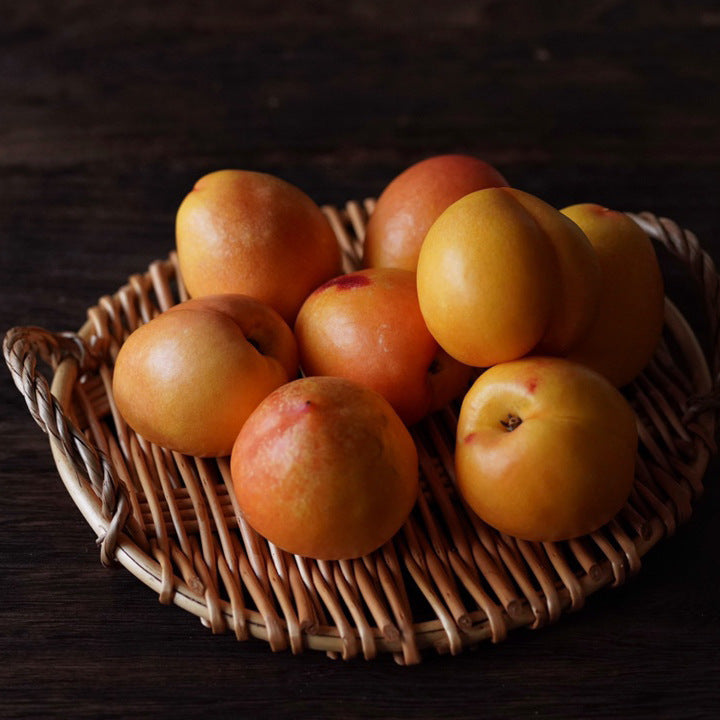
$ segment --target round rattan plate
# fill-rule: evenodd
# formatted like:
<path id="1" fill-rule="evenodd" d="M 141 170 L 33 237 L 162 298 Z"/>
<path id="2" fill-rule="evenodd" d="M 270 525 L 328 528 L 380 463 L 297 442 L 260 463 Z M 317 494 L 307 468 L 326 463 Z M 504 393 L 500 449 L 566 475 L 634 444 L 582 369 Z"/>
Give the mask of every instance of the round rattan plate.
<path id="1" fill-rule="evenodd" d="M 457 405 L 446 408 L 411 428 L 419 451 L 422 492 L 410 518 L 394 539 L 369 556 L 349 561 L 323 562 L 290 555 L 271 545 L 243 522 L 233 494 L 227 458 L 212 460 L 184 456 L 150 444 L 132 432 L 117 413 L 111 391 L 113 361 L 121 344 L 134 328 L 186 297 L 174 255 L 156 262 L 88 310 L 88 322 L 76 333 L 53 333 L 34 327 L 13 328 L 4 339 L 5 359 L 33 417 L 47 434 L 59 473 L 73 500 L 99 539 L 103 563 L 119 563 L 157 593 L 162 603 L 174 603 L 201 619 L 213 632 L 233 632 L 239 640 L 260 638 L 274 650 L 320 650 L 347 658 L 391 652 L 400 663 L 418 663 L 425 647 L 455 654 L 484 640 L 501 641 L 514 627 L 541 627 L 582 606 L 587 596 L 605 586 L 622 584 L 640 569 L 642 556 L 689 517 L 702 491 L 704 475 L 714 446 L 716 417 L 713 380 L 718 371 L 718 278 L 713 264 L 693 234 L 650 214 L 631 215 L 652 238 L 690 267 L 707 303 L 712 355 L 707 361 L 691 328 L 668 298 L 663 341 L 649 365 L 625 392 L 637 415 L 640 440 L 635 485 L 627 504 L 611 522 L 593 534 L 562 543 L 530 543 L 501 534 L 486 525 L 464 506 L 453 487 L 453 450 Z M 324 208 L 343 250 L 346 271 L 359 266 L 365 224 L 373 201 Z"/>

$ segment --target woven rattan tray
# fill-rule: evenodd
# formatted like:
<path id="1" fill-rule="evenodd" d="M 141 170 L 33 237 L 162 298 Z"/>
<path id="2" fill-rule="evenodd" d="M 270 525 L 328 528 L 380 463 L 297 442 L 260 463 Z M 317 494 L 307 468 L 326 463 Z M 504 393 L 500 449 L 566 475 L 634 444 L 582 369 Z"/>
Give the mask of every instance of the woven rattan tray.
<path id="1" fill-rule="evenodd" d="M 640 441 L 635 485 L 628 503 L 612 522 L 593 534 L 564 543 L 528 543 L 497 533 L 465 508 L 452 488 L 452 457 L 457 407 L 449 407 L 412 428 L 420 456 L 422 493 L 409 520 L 392 541 L 366 558 L 337 562 L 312 561 L 280 551 L 250 529 L 237 514 L 227 459 L 210 460 L 181 456 L 138 438 L 117 415 L 111 392 L 113 361 L 128 332 L 186 296 L 174 256 L 158 262 L 88 310 L 88 320 L 78 333 L 53 333 L 33 327 L 13 328 L 5 338 L 3 354 L 34 419 L 48 435 L 54 460 L 68 492 L 99 539 L 103 564 L 119 563 L 157 593 L 162 603 L 174 603 L 198 617 L 215 633 L 232 631 L 238 639 L 263 638 L 273 650 L 300 652 L 309 647 L 347 658 L 390 652 L 402 663 L 419 663 L 424 647 L 454 654 L 485 640 L 501 641 L 511 629 L 523 626 L 536 628 L 558 620 L 565 612 L 581 608 L 587 596 L 605 586 L 620 585 L 640 569 L 642 556 L 692 514 L 714 446 L 716 415 L 713 388 L 720 364 L 718 329 L 718 278 L 714 265 L 693 234 L 648 213 L 632 216 L 652 239 L 690 267 L 708 309 L 710 358 L 706 360 L 695 334 L 669 299 L 663 342 L 643 374 L 626 391 L 638 417 Z M 373 201 L 324 208 L 343 251 L 347 271 L 358 266 L 365 226 Z"/>

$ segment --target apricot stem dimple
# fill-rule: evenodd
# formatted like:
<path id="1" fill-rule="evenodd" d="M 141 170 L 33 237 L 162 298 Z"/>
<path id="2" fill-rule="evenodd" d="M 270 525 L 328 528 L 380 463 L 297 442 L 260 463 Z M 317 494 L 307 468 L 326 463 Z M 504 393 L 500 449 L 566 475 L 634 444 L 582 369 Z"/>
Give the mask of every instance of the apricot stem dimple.
<path id="1" fill-rule="evenodd" d="M 517 428 L 522 422 L 521 418 L 508 412 L 506 419 L 499 422 L 508 432 L 511 432 Z"/>
<path id="2" fill-rule="evenodd" d="M 247 342 L 255 348 L 259 353 L 263 355 L 265 354 L 257 341 L 249 337 L 246 337 Z"/>

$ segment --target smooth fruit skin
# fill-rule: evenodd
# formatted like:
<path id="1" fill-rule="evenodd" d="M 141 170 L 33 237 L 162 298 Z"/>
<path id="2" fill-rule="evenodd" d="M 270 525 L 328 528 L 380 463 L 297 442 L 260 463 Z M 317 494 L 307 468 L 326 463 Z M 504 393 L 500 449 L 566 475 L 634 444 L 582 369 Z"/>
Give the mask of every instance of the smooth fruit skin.
<path id="1" fill-rule="evenodd" d="M 601 279 L 600 265 L 593 246 L 581 228 L 568 217 L 534 195 L 515 189 L 507 189 L 508 193 L 530 214 L 552 245 L 556 266 L 554 293 L 554 305 L 551 312 L 550 322 L 538 346 L 533 351 L 537 354 L 563 355 L 586 334 L 596 315 L 599 300 Z"/>
<path id="2" fill-rule="evenodd" d="M 192 297 L 225 293 L 247 294 L 271 306 L 291 325 L 305 297 L 318 285 L 341 272 L 341 254 L 333 231 L 319 207 L 297 187 L 273 175 L 243 170 L 220 170 L 201 177 L 180 205 L 176 218 L 176 243 L 179 265 L 185 286 Z"/>
<path id="3" fill-rule="evenodd" d="M 427 158 L 409 167 L 393 179 L 382 192 L 368 221 L 365 238 L 363 263 L 365 267 L 396 267 L 415 271 L 421 245 L 431 225 L 443 211 L 458 199 L 474 191 L 489 187 L 508 186 L 507 182 L 498 170 L 479 158 L 461 154 L 447 154 Z"/>
<path id="4" fill-rule="evenodd" d="M 588 240 L 579 228 L 546 203 L 515 188 L 488 188 L 467 195 L 451 205 L 432 225 L 420 251 L 417 272 L 417 288 L 421 311 L 431 333 L 446 352 L 464 364 L 485 367 L 522 357 L 544 342 L 546 352 L 566 349 L 585 331 L 595 312 L 599 283 L 599 269 Z"/>
<path id="5" fill-rule="evenodd" d="M 632 488 L 638 439 L 635 415 L 622 394 L 601 375 L 582 365 L 560 358 L 530 357 L 490 368 L 479 377 L 464 399 L 458 421 L 455 459 L 457 488 L 471 509 L 488 524 L 509 535 L 532 541 L 561 541 L 593 532 L 614 517 L 626 501 Z"/>
<path id="6" fill-rule="evenodd" d="M 406 424 L 413 424 L 431 412 L 444 406 L 467 389 L 473 369 L 449 357 L 439 346 L 428 330 L 419 308 L 414 272 L 395 268 L 373 268 L 343 275 L 327 282 L 309 296 L 298 314 L 295 329 L 303 372 L 307 375 L 330 375 L 347 378 L 371 388 L 385 397 Z"/>
<path id="7" fill-rule="evenodd" d="M 147 440 L 170 449 L 196 456 L 229 456 L 238 432 L 249 415 L 264 397 L 280 385 L 297 376 L 298 358 L 296 343 L 290 328 L 274 310 L 249 297 L 230 294 L 193 299 L 173 307 L 133 331 L 120 348 L 113 373 L 113 397 L 121 415 L 131 428 Z"/>
<path id="8" fill-rule="evenodd" d="M 234 490 L 240 510 L 248 524 L 269 541 L 290 553 L 325 560 L 347 559 L 366 555 L 390 540 L 406 520 L 416 501 L 419 487 L 417 451 L 408 430 L 381 395 L 345 379 L 329 377 L 309 377 L 286 384 L 268 396 L 247 421 L 237 438 L 231 457 L 231 472 Z"/>
<path id="9" fill-rule="evenodd" d="M 518 211 L 518 204 L 509 194 L 496 190 L 481 190 L 460 199 L 443 212 L 430 229 L 422 246 L 417 267 L 417 289 L 421 312 L 432 335 L 451 356 L 468 365 L 484 367 L 524 355 L 539 342 L 548 324 L 552 307 L 554 265 L 548 242 L 528 213 Z"/>
<path id="10" fill-rule="evenodd" d="M 604 375 L 619 388 L 634 379 L 649 362 L 660 340 L 664 319 L 664 284 L 657 257 L 651 241 L 638 225 L 625 214 L 590 202 L 565 208 L 561 211 L 582 228 L 594 247 L 601 269 L 601 286 L 597 317 L 585 337 L 568 352 L 568 357 L 591 367 Z"/>

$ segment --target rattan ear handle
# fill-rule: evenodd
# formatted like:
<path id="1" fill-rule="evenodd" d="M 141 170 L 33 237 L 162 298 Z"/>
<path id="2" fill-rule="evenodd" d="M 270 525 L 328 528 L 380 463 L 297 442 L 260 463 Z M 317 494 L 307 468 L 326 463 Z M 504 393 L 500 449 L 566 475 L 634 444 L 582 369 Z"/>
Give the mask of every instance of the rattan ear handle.
<path id="1" fill-rule="evenodd" d="M 49 384 L 44 375 L 37 370 L 37 358 L 41 359 L 52 368 L 56 368 L 67 358 L 74 360 L 78 373 L 86 372 L 97 365 L 97 357 L 81 337 L 73 333 L 53 333 L 41 327 L 14 327 L 6 333 L 3 344 L 3 353 L 15 384 L 24 397 L 30 413 L 42 430 L 56 438 L 75 465 L 84 469 L 84 473 L 102 502 L 101 513 L 108 522 L 108 531 L 104 537 L 97 539 L 101 549 L 101 561 L 106 565 L 111 564 L 117 535 L 127 514 L 126 504 L 122 499 L 118 504 L 118 483 L 111 464 L 105 456 L 87 440 L 85 436 L 68 417 L 56 398 L 51 394 Z"/>
<path id="2" fill-rule="evenodd" d="M 607 530 L 559 549 L 550 544 L 540 548 L 493 535 L 474 516 L 462 517 L 441 485 L 442 467 L 452 470 L 450 433 L 434 420 L 419 430 L 421 445 L 427 434 L 437 457 L 421 451 L 421 463 L 430 495 L 419 499 L 417 512 L 396 539 L 400 565 L 393 546 L 383 550 L 382 558 L 335 566 L 284 557 L 244 528 L 224 484 L 204 487 L 213 515 L 225 551 L 217 554 L 198 500 L 198 480 L 189 477 L 169 494 L 124 487 L 116 470 L 118 457 L 102 452 L 106 443 L 92 443 L 92 427 L 84 434 L 74 415 L 84 410 L 68 400 L 77 385 L 98 389 L 98 370 L 107 383 L 113 359 L 106 341 L 117 347 L 127 331 L 156 312 L 175 302 L 167 282 L 177 270 L 172 260 L 153 263 L 148 274 L 132 276 L 128 285 L 89 311 L 90 332 L 55 334 L 39 328 L 19 327 L 8 331 L 3 347 L 7 365 L 37 424 L 53 438 L 53 450 L 63 481 L 89 483 L 90 508 L 78 505 L 100 536 L 101 558 L 107 564 L 115 557 L 159 592 L 162 602 L 177 602 L 219 630 L 230 623 L 241 640 L 249 634 L 267 638 L 273 647 L 341 649 L 344 656 L 375 654 L 375 647 L 401 652 L 404 662 L 418 661 L 417 647 L 430 645 L 454 651 L 485 638 L 501 641 L 507 630 L 524 624 L 536 627 L 558 618 L 563 607 L 580 608 L 586 595 L 607 583 L 618 584 L 639 568 L 639 557 L 690 515 L 690 501 L 699 495 L 707 448 L 714 445 L 714 416 L 697 414 L 718 404 L 715 392 L 692 399 L 670 376 L 667 398 L 659 397 L 653 379 L 674 371 L 667 348 L 660 348 L 647 379 L 641 376 L 631 389 L 639 411 L 659 432 L 641 437 L 648 455 L 638 458 L 638 483 L 631 502 L 620 518 L 634 528 L 632 541 L 614 520 Z M 719 297 L 720 282 L 713 263 L 693 234 L 666 220 L 644 213 L 632 216 L 651 237 L 688 265 L 704 296 L 711 331 L 710 364 L 715 378 L 720 367 Z M 336 233 L 349 271 L 359 264 L 366 220 L 374 201 L 349 202 L 343 209 L 323 208 Z M 437 619 L 413 624 L 402 581 L 402 565 L 432 607 Z M 696 343 L 669 306 L 668 326 L 677 339 L 690 340 L 695 366 L 705 365 Z M 454 585 L 463 585 L 479 605 L 469 618 Z M 64 400 L 56 400 L 38 366 L 38 357 L 54 369 L 53 386 Z M 136 540 L 143 559 L 143 568 L 127 566 L 129 547 Z M 232 611 L 220 607 L 217 572 L 232 604 Z M 259 611 L 242 610 L 245 591 L 249 592 Z M 577 578 L 563 558 L 565 551 L 580 566 Z M 344 617 L 340 598 L 349 605 L 355 629 Z M 182 537 L 168 544 L 167 529 L 174 525 Z M 374 630 L 363 616 L 363 602 L 378 625 Z M 176 565 L 189 588 L 183 589 L 170 564 Z M 585 541 L 597 549 L 602 567 L 584 545 Z M 701 367 L 703 380 L 693 387 L 708 388 L 707 372 Z M 223 534 L 239 524 L 238 539 Z M 554 581 L 545 569 L 548 561 L 558 575 Z M 87 336 L 103 346 L 87 346 Z M 673 449 L 667 456 L 657 442 Z M 677 470 L 681 477 L 677 482 L 669 476 Z M 554 584 L 561 582 L 562 601 Z M 332 628 L 322 617 L 331 614 Z M 533 573 L 542 590 L 534 589 Z M 184 531 L 200 533 L 188 539 Z"/>

